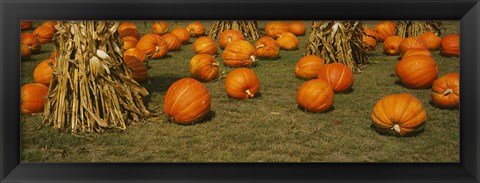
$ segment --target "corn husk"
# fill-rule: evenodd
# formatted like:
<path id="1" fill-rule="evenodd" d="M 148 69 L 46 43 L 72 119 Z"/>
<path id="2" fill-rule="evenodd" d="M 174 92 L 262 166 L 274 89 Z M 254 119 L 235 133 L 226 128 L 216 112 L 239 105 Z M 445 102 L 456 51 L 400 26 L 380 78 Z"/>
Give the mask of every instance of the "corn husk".
<path id="1" fill-rule="evenodd" d="M 237 30 L 241 31 L 245 38 L 254 40 L 258 39 L 261 35 L 260 31 L 259 31 L 257 22 L 255 21 L 214 21 L 214 22 L 209 32 L 208 31 L 208 36 L 217 39 L 222 32 L 226 30 Z"/>
<path id="2" fill-rule="evenodd" d="M 396 30 L 395 35 L 400 36 L 405 38 L 408 37 L 413 37 L 411 36 L 417 37 L 424 33 L 429 31 L 434 33 L 438 36 L 441 36 L 441 33 L 445 28 L 441 22 L 442 21 L 397 21 L 396 26 Z"/>

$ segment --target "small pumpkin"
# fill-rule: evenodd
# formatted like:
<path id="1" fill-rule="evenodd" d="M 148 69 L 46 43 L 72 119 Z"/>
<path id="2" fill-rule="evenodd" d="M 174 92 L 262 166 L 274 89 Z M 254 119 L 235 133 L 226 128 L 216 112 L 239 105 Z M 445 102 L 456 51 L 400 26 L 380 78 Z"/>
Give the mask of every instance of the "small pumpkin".
<path id="1" fill-rule="evenodd" d="M 167 116 L 168 120 L 174 123 L 186 125 L 188 124 L 192 124 L 199 121 L 203 118 L 209 113 L 211 106 L 211 97 L 207 88 L 198 81 L 194 79 L 188 78 L 183 78 L 173 83 L 168 89 L 164 99 L 164 111 Z"/>
<path id="2" fill-rule="evenodd" d="M 21 21 L 20 26 L 22 31 L 23 30 L 27 30 L 32 29 L 32 22 L 30 21 Z"/>
<path id="3" fill-rule="evenodd" d="M 431 56 L 431 54 L 429 50 L 424 48 L 413 48 L 415 49 L 410 49 L 405 52 L 402 57 L 403 58 L 404 58 L 414 55 L 420 55 Z"/>
<path id="4" fill-rule="evenodd" d="M 46 26 L 50 27 L 55 28 L 55 26 L 57 23 L 57 21 L 46 21 L 42 23 L 41 26 Z"/>
<path id="5" fill-rule="evenodd" d="M 396 26 L 394 22 L 392 21 L 383 21 L 379 23 L 374 27 L 374 29 L 378 34 L 378 39 L 379 41 L 383 41 L 387 38 L 394 35 L 396 30 Z"/>
<path id="6" fill-rule="evenodd" d="M 21 44 L 27 45 L 29 49 L 30 49 L 32 53 L 39 53 L 41 48 L 41 44 L 37 38 L 31 33 L 21 33 Z"/>
<path id="7" fill-rule="evenodd" d="M 289 28 L 289 32 L 290 32 L 297 36 L 300 36 L 305 34 L 305 26 L 304 22 L 300 21 L 292 21 L 288 24 Z"/>
<path id="8" fill-rule="evenodd" d="M 399 36 L 391 36 L 387 38 L 386 38 L 383 43 L 383 49 L 385 54 L 390 55 L 396 55 L 400 53 L 400 48 L 399 50 L 400 45 L 404 39 L 405 38 L 403 38 Z"/>
<path id="9" fill-rule="evenodd" d="M 142 62 L 146 62 L 145 61 L 147 57 L 147 56 L 142 50 L 135 48 L 131 48 L 124 52 L 124 58 L 128 56 L 136 57 L 136 58 Z"/>
<path id="10" fill-rule="evenodd" d="M 370 36 L 364 35 L 362 35 L 362 45 L 367 51 L 371 51 L 374 50 L 377 44 L 377 40 L 374 38 Z"/>
<path id="11" fill-rule="evenodd" d="M 246 99 L 255 97 L 258 93 L 260 89 L 260 83 L 258 78 L 254 71 L 250 69 L 246 68 L 238 68 L 231 71 L 227 76 L 224 82 L 224 84 L 228 97 L 239 99 Z"/>
<path id="12" fill-rule="evenodd" d="M 420 35 L 419 38 L 423 39 L 427 46 L 427 49 L 431 50 L 435 50 L 439 49 L 441 40 L 441 38 L 434 33 L 429 31 Z"/>
<path id="13" fill-rule="evenodd" d="M 154 21 L 152 25 L 152 32 L 155 34 L 161 35 L 166 34 L 169 30 L 168 25 L 166 21 Z"/>
<path id="14" fill-rule="evenodd" d="M 283 21 L 270 21 L 266 23 L 265 28 L 265 33 L 266 35 L 271 37 L 275 39 L 277 39 L 279 35 L 285 32 L 289 32 L 289 27 L 287 23 Z"/>
<path id="15" fill-rule="evenodd" d="M 181 40 L 182 44 L 188 44 L 190 40 L 190 33 L 185 29 L 187 28 L 178 27 L 176 28 L 170 32 L 175 35 Z"/>
<path id="16" fill-rule="evenodd" d="M 285 33 L 280 34 L 277 39 L 277 42 L 281 49 L 288 50 L 294 50 L 298 49 L 298 39 L 293 33 L 287 32 L 283 32 Z"/>
<path id="17" fill-rule="evenodd" d="M 233 41 L 238 40 L 245 40 L 245 39 L 242 33 L 238 30 L 224 30 L 219 36 L 219 44 L 221 49 L 224 49 L 227 45 Z"/>
<path id="18" fill-rule="evenodd" d="M 433 104 L 441 108 L 459 108 L 460 90 L 459 83 L 460 85 L 459 77 L 459 73 L 448 73 L 434 81 L 433 86 L 432 84 L 431 100 Z"/>
<path id="19" fill-rule="evenodd" d="M 43 44 L 51 41 L 55 32 L 55 28 L 48 26 L 39 26 L 34 30 L 33 35 L 36 36 L 40 43 Z"/>
<path id="20" fill-rule="evenodd" d="M 296 63 L 295 67 L 294 72 L 297 78 L 305 80 L 314 79 L 312 78 L 317 78 L 318 75 L 322 66 L 326 65 L 325 64 L 324 60 L 319 57 L 320 56 L 312 55 L 308 55 L 303 57 Z"/>
<path id="21" fill-rule="evenodd" d="M 332 107 L 334 100 L 334 92 L 332 88 L 328 82 L 322 79 L 313 79 L 303 83 L 298 90 L 295 98 L 297 103 L 299 107 L 304 109 L 310 112 L 324 112 L 328 111 Z"/>
<path id="22" fill-rule="evenodd" d="M 131 71 L 132 76 L 131 74 L 132 79 L 133 79 L 138 82 L 142 82 L 146 80 L 147 80 L 147 69 L 144 63 L 138 59 L 136 57 L 127 55 L 127 56 L 124 57 L 124 62 L 126 65 Z"/>
<path id="23" fill-rule="evenodd" d="M 29 59 L 31 56 L 31 51 L 28 46 L 24 44 L 20 44 L 21 56 L 22 59 Z"/>
<path id="24" fill-rule="evenodd" d="M 54 59 L 48 59 L 39 63 L 34 70 L 33 75 L 34 81 L 37 83 L 43 84 L 44 85 L 49 86 L 52 78 L 53 72 L 53 68 L 51 67 L 56 65 L 56 60 Z"/>
<path id="25" fill-rule="evenodd" d="M 134 37 L 138 39 L 140 38 L 140 34 L 139 34 L 137 29 L 130 28 L 126 28 L 128 29 L 124 29 L 120 34 L 119 32 L 119 38 L 121 38 L 121 39 L 125 37 Z"/>
<path id="26" fill-rule="evenodd" d="M 431 57 L 423 55 L 411 55 L 413 56 L 405 57 L 398 62 L 396 66 L 395 71 L 397 76 L 400 80 L 403 85 L 409 88 L 418 89 L 427 88 L 431 86 L 434 81 L 438 76 L 438 67 L 434 59 Z"/>
<path id="27" fill-rule="evenodd" d="M 255 42 L 255 56 L 263 58 L 277 58 L 280 50 L 278 43 L 272 38 L 268 36 L 263 36 Z"/>
<path id="28" fill-rule="evenodd" d="M 338 93 L 348 91 L 352 87 L 354 79 L 353 78 L 353 74 L 351 70 L 345 65 L 340 63 L 331 63 L 323 66 L 321 68 L 318 75 L 317 79 L 322 79 L 328 82 L 331 86 L 334 92 Z"/>
<path id="29" fill-rule="evenodd" d="M 251 44 L 247 41 L 243 40 L 236 40 L 227 45 L 225 49 L 222 54 L 222 59 L 225 65 L 231 67 L 249 67 L 254 64 L 255 58 L 255 50 Z"/>
<path id="30" fill-rule="evenodd" d="M 193 49 L 196 54 L 207 54 L 212 55 L 216 53 L 217 53 L 217 47 L 215 42 L 211 37 L 205 36 L 203 36 L 196 39 L 193 45 Z"/>
<path id="31" fill-rule="evenodd" d="M 127 37 L 123 37 L 122 40 L 123 43 L 122 48 L 124 50 L 128 50 L 136 47 L 137 43 L 138 43 L 138 39 L 134 37 L 130 36 L 125 36 Z"/>
<path id="32" fill-rule="evenodd" d="M 373 121 L 373 125 L 379 132 L 403 136 L 417 132 L 423 129 L 425 121 L 427 120 L 427 114 L 421 103 L 417 98 L 412 95 L 408 94 L 392 94 L 384 97 L 377 102 L 373 108 L 373 113 L 372 111 L 371 117 Z"/>
<path id="33" fill-rule="evenodd" d="M 379 38 L 379 36 L 377 32 L 372 29 L 371 29 L 367 27 L 363 27 L 363 33 L 364 31 L 363 35 L 369 36 L 375 39 L 376 40 L 380 39 Z"/>
<path id="34" fill-rule="evenodd" d="M 123 22 L 118 26 L 117 31 L 120 35 L 125 29 L 131 29 L 138 30 L 138 27 L 136 26 L 137 25 L 131 22 L 126 21 L 124 22 Z"/>
<path id="35" fill-rule="evenodd" d="M 162 36 L 163 40 L 167 43 L 169 52 L 170 51 L 172 51 L 180 49 L 181 44 L 181 40 L 175 35 L 171 33 L 167 33 Z"/>
<path id="36" fill-rule="evenodd" d="M 44 108 L 44 103 L 45 99 L 44 99 L 48 94 L 48 87 L 42 84 L 36 83 L 29 83 L 31 84 L 26 84 L 21 87 L 21 113 L 24 114 L 30 114 L 43 112 Z"/>
<path id="37" fill-rule="evenodd" d="M 218 69 L 219 63 L 217 63 L 213 56 L 208 54 L 197 54 L 191 59 L 189 68 L 191 74 L 193 78 L 198 80 L 202 82 L 206 82 L 211 81 L 217 78 L 218 78 Z"/>
<path id="38" fill-rule="evenodd" d="M 136 48 L 141 50 L 151 59 L 164 57 L 167 54 L 168 50 L 168 46 L 166 42 L 159 35 L 155 34 L 146 34 L 138 41 L 137 46 Z"/>
<path id="39" fill-rule="evenodd" d="M 441 41 L 441 50 L 440 54 L 444 56 L 453 56 L 458 57 L 459 55 L 459 49 L 460 43 L 459 45 L 460 39 L 458 34 L 448 34 L 450 35 L 446 35 Z"/>
<path id="40" fill-rule="evenodd" d="M 401 52 L 404 53 L 408 50 L 411 49 L 415 48 L 419 48 L 428 49 L 428 47 L 426 43 L 425 43 L 423 39 L 416 37 L 410 37 L 406 38 L 401 42 L 399 47 Z"/>
<path id="41" fill-rule="evenodd" d="M 186 29 L 189 33 L 190 31 L 190 35 L 196 37 L 200 37 L 204 35 L 205 35 L 205 28 L 202 23 L 199 22 L 199 21 L 195 21 L 191 23 L 186 27 Z"/>

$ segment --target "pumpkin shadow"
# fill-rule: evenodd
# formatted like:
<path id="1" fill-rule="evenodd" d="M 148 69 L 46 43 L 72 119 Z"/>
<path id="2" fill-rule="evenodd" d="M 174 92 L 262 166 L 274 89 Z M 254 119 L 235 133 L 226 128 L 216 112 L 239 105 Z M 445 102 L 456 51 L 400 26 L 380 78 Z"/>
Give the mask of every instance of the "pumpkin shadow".
<path id="1" fill-rule="evenodd" d="M 216 112 L 211 110 L 210 110 L 208 114 L 207 112 L 207 115 L 200 120 L 192 124 L 193 125 L 203 124 L 204 123 L 209 122 L 216 116 Z"/>
<path id="2" fill-rule="evenodd" d="M 259 56 L 258 60 L 271 61 L 276 61 L 281 59 L 281 56 L 280 55 L 274 58 L 266 58 L 262 57 L 261 59 Z"/>
<path id="3" fill-rule="evenodd" d="M 403 85 L 401 81 L 400 80 L 396 80 L 394 84 L 397 85 L 404 87 L 403 86 Z"/>
<path id="4" fill-rule="evenodd" d="M 406 138 L 414 137 L 424 132 L 424 127 L 425 123 L 424 122 L 420 128 L 420 129 L 412 131 L 412 132 L 402 136 L 403 135 L 401 135 L 390 129 L 386 129 L 380 128 L 372 124 L 371 123 L 370 128 L 374 130 L 379 134 L 385 136 L 393 136 L 399 138 L 407 137 Z"/>
<path id="5" fill-rule="evenodd" d="M 355 89 L 351 88 L 345 91 L 334 93 L 336 94 L 340 94 L 341 95 L 345 94 L 349 94 L 353 92 L 354 90 Z"/>
<path id="6" fill-rule="evenodd" d="M 328 110 L 321 112 L 310 112 L 308 111 L 304 108 L 298 105 L 297 104 L 297 108 L 301 110 L 303 112 L 311 114 L 322 113 L 327 113 L 334 110 L 335 108 L 335 106 L 331 106 Z"/>
<path id="7" fill-rule="evenodd" d="M 433 103 L 433 101 L 429 101 L 429 104 L 433 107 L 438 109 L 445 110 L 454 111 L 459 109 L 457 108 L 447 108 L 438 106 Z"/>
<path id="8" fill-rule="evenodd" d="M 150 94 L 155 92 L 166 93 L 166 92 L 171 85 L 172 84 L 178 80 L 183 78 L 185 77 L 177 76 L 169 76 L 165 77 L 149 77 L 148 79 L 149 83 L 146 82 L 142 84 L 143 88 L 144 86 Z M 151 95 L 147 95 L 145 98 L 145 102 L 147 103 L 151 102 Z"/>

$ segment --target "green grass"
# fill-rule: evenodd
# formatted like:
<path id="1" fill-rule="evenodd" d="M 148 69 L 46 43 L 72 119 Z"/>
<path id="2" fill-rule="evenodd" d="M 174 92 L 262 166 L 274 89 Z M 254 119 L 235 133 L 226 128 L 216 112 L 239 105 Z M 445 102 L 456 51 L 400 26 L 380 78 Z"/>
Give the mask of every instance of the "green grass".
<path id="1" fill-rule="evenodd" d="M 101 134 L 91 134 L 88 139 L 78 137 L 46 127 L 41 128 L 41 116 L 22 116 L 21 155 L 22 162 L 460 162 L 459 134 L 459 110 L 450 110 L 438 109 L 430 104 L 430 89 L 414 90 L 405 88 L 400 85 L 394 71 L 395 65 L 398 61 L 398 56 L 387 56 L 382 53 L 382 43 L 377 44 L 376 50 L 368 53 L 369 64 L 362 73 L 354 75 L 353 91 L 345 94 L 336 94 L 334 100 L 334 109 L 327 113 L 308 113 L 298 109 L 295 99 L 296 91 L 304 81 L 297 79 L 293 72 L 294 65 L 301 58 L 308 36 L 299 36 L 300 49 L 296 51 L 281 51 L 279 60 L 259 60 L 253 69 L 259 77 L 261 85 L 260 96 L 249 100 L 237 100 L 228 98 L 223 85 L 223 80 L 205 83 L 212 97 L 212 104 L 210 116 L 201 123 L 186 126 L 169 123 L 163 113 L 163 98 L 169 86 L 180 78 L 189 77 L 189 61 L 194 55 L 191 44 L 183 45 L 180 51 L 169 52 L 167 57 L 149 61 L 149 82 L 143 83 L 151 94 L 144 99 L 149 108 L 160 114 L 162 118 L 130 126 L 124 131 L 108 131 Z M 428 117 L 424 132 L 416 136 L 403 138 L 381 135 L 371 129 L 371 112 L 375 103 L 384 96 L 397 93 L 411 93 L 420 100 L 427 111 Z M 30 60 L 22 61 L 21 84 L 33 82 L 32 73 L 36 64 L 50 56 L 53 44 L 49 43 L 42 46 L 42 53 L 33 56 Z M 440 57 L 437 50 L 431 53 L 439 66 L 440 75 L 459 71 L 459 58 Z M 459 32 L 459 22 L 445 22 L 446 28 L 445 34 Z M 137 22 L 140 31 L 150 32 L 150 27 L 144 28 L 143 21 Z M 178 26 L 185 26 L 191 21 L 178 21 Z M 208 30 L 212 21 L 202 21 Z M 376 21 L 367 21 L 366 25 L 372 28 Z M 170 31 L 176 26 L 173 21 L 169 21 Z M 260 21 L 260 29 L 263 30 L 265 21 Z M 223 67 L 227 73 L 232 69 Z M 221 62 L 221 58 L 217 57 L 217 61 Z M 311 22 L 306 22 L 307 28 Z"/>

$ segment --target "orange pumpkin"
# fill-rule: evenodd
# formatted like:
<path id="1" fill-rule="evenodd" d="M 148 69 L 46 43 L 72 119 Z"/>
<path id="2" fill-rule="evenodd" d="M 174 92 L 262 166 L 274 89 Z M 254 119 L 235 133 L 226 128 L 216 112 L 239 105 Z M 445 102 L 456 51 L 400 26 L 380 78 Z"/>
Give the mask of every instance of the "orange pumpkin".
<path id="1" fill-rule="evenodd" d="M 186 29 L 189 33 L 190 31 L 190 35 L 195 37 L 199 37 L 205 35 L 205 28 L 202 23 L 198 22 L 200 21 L 195 21 L 191 23 L 186 27 Z"/>
<path id="2" fill-rule="evenodd" d="M 168 46 L 168 50 L 171 51 L 178 50 L 180 48 L 181 44 L 181 40 L 175 35 L 171 33 L 167 33 L 167 34 L 162 35 L 163 41 L 164 39 Z"/>
<path id="3" fill-rule="evenodd" d="M 39 64 L 37 66 L 34 70 L 33 75 L 34 81 L 37 83 L 43 84 L 47 86 L 49 86 L 52 78 L 53 73 L 53 69 L 50 65 L 50 64 L 54 66 L 56 65 L 56 60 L 54 59 L 48 59 L 43 61 Z"/>
<path id="4" fill-rule="evenodd" d="M 411 49 L 415 48 L 419 48 L 428 49 L 428 47 L 424 40 L 417 37 L 410 37 L 406 38 L 401 42 L 399 47 L 401 52 L 404 53 L 408 50 Z"/>
<path id="5" fill-rule="evenodd" d="M 21 113 L 24 114 L 30 114 L 43 112 L 44 108 L 44 101 L 47 94 L 48 96 L 48 87 L 42 84 L 36 83 L 29 83 L 31 84 L 26 84 L 21 87 Z"/>
<path id="6" fill-rule="evenodd" d="M 217 47 L 215 42 L 211 37 L 205 36 L 203 36 L 196 39 L 193 45 L 193 49 L 196 54 L 207 54 L 212 55 L 216 53 L 217 53 Z"/>
<path id="7" fill-rule="evenodd" d="M 137 46 L 136 48 L 141 50 L 151 59 L 164 57 L 167 54 L 168 50 L 168 46 L 166 42 L 159 35 L 155 34 L 146 34 L 138 41 Z"/>
<path id="8" fill-rule="evenodd" d="M 250 69 L 246 68 L 238 68 L 231 71 L 227 76 L 225 80 L 224 84 L 228 97 L 239 99 L 246 99 L 255 97 L 258 93 L 260 89 L 260 83 L 258 78 L 254 71 Z"/>
<path id="9" fill-rule="evenodd" d="M 312 79 L 317 77 L 320 71 L 321 67 L 325 65 L 325 61 L 318 56 L 314 55 L 308 55 L 303 57 L 296 63 L 296 65 L 294 71 L 297 78 L 301 79 L 306 80 Z"/>
<path id="10" fill-rule="evenodd" d="M 427 88 L 431 86 L 434 81 L 438 76 L 438 67 L 434 59 L 431 57 L 423 55 L 414 55 L 407 57 L 405 57 L 397 63 L 395 70 L 397 76 L 400 80 L 403 85 L 409 88 L 419 89 L 423 88 Z"/>
<path id="11" fill-rule="evenodd" d="M 56 60 L 56 57 L 57 55 L 55 51 L 53 51 L 50 57 L 50 59 L 52 59 Z"/>
<path id="12" fill-rule="evenodd" d="M 431 53 L 427 50 L 429 49 L 421 48 L 413 48 L 415 49 L 410 49 L 403 54 L 402 58 L 404 58 L 414 55 L 420 55 L 431 56 Z"/>
<path id="13" fill-rule="evenodd" d="M 190 33 L 185 29 L 187 28 L 178 27 L 176 28 L 170 32 L 175 35 L 181 40 L 182 44 L 188 44 L 190 40 Z"/>
<path id="14" fill-rule="evenodd" d="M 351 70 L 345 65 L 340 63 L 331 63 L 323 66 L 320 70 L 317 78 L 322 79 L 328 82 L 331 86 L 334 92 L 344 92 L 350 89 L 353 83 L 353 74 Z"/>
<path id="15" fill-rule="evenodd" d="M 124 58 L 128 56 L 136 57 L 136 58 L 142 62 L 146 62 L 145 61 L 147 57 L 147 55 L 141 50 L 136 48 L 132 48 L 124 52 Z"/>
<path id="16" fill-rule="evenodd" d="M 408 94 L 392 94 L 384 97 L 377 102 L 374 107 L 372 112 L 371 117 L 373 121 L 373 126 L 381 132 L 386 133 L 402 136 L 408 135 L 423 129 L 425 121 L 427 120 L 427 114 L 421 103 L 417 98 L 412 95 Z"/>
<path id="17" fill-rule="evenodd" d="M 459 55 L 459 43 L 460 39 L 458 34 L 450 34 L 446 36 L 441 40 L 441 50 L 440 54 L 444 56 L 453 56 L 458 57 Z"/>
<path id="18" fill-rule="evenodd" d="M 394 35 L 395 34 L 396 26 L 394 22 L 392 21 L 384 21 L 377 24 L 374 29 L 378 34 L 378 39 L 379 41 L 383 41 L 387 38 Z"/>
<path id="19" fill-rule="evenodd" d="M 459 82 L 459 73 L 449 73 L 435 80 L 432 86 L 431 99 L 433 104 L 439 107 L 444 108 L 458 108 L 459 106 L 460 91 Z"/>
<path id="20" fill-rule="evenodd" d="M 237 30 L 224 30 L 219 36 L 219 44 L 221 49 L 224 49 L 227 45 L 233 41 L 238 40 L 245 40 L 244 36 L 243 36 L 242 32 L 241 32 Z"/>
<path id="21" fill-rule="evenodd" d="M 300 21 L 292 21 L 288 24 L 289 28 L 289 32 L 290 32 L 297 36 L 304 35 L 305 33 L 305 26 L 304 22 Z"/>
<path id="22" fill-rule="evenodd" d="M 198 80 L 202 82 L 206 82 L 211 81 L 217 78 L 218 78 L 218 68 L 219 64 L 216 61 L 212 55 L 206 54 L 197 54 L 191 59 L 189 68 L 191 74 L 193 78 Z"/>
<path id="23" fill-rule="evenodd" d="M 427 49 L 431 50 L 435 50 L 439 49 L 441 40 L 442 39 L 435 34 L 436 33 L 430 32 L 425 32 L 418 37 L 424 40 L 423 41 L 426 43 L 427 47 Z"/>
<path id="24" fill-rule="evenodd" d="M 136 57 L 127 55 L 127 56 L 124 57 L 124 62 L 126 65 L 131 71 L 132 76 L 131 74 L 132 79 L 133 79 L 138 82 L 142 82 L 146 80 L 147 78 L 147 69 L 144 63 L 138 59 Z"/>
<path id="25" fill-rule="evenodd" d="M 166 21 L 154 21 L 152 25 L 152 32 L 155 34 L 161 35 L 166 34 L 169 30 L 168 25 Z"/>
<path id="26" fill-rule="evenodd" d="M 56 27 L 54 26 L 58 23 L 55 21 L 46 21 L 44 22 L 43 22 L 41 26 L 48 26 L 54 28 Z"/>
<path id="27" fill-rule="evenodd" d="M 22 59 L 29 59 L 31 56 L 31 51 L 28 46 L 24 44 L 20 44 L 21 56 Z"/>
<path id="28" fill-rule="evenodd" d="M 322 79 L 314 79 L 304 82 L 298 90 L 296 96 L 296 101 L 299 107 L 303 108 L 309 112 L 326 112 L 332 107 L 334 99 L 334 93 L 329 83 Z"/>
<path id="29" fill-rule="evenodd" d="M 48 26 L 39 26 L 34 30 L 33 34 L 39 41 L 42 44 L 46 43 L 51 41 L 55 32 L 55 28 Z"/>
<path id="30" fill-rule="evenodd" d="M 207 88 L 198 81 L 194 79 L 188 78 L 184 78 L 177 81 L 170 86 L 165 96 L 164 101 L 164 111 L 167 116 L 168 120 L 174 123 L 181 124 L 192 124 L 199 121 L 203 118 L 209 113 L 211 105 L 211 97 L 209 93 Z"/>
<path id="31" fill-rule="evenodd" d="M 404 39 L 405 38 L 403 38 L 399 36 L 391 36 L 387 38 L 386 38 L 383 43 L 383 49 L 385 54 L 390 55 L 396 55 L 400 53 L 400 48 L 399 50 L 400 45 Z"/>
<path id="32" fill-rule="evenodd" d="M 370 36 L 364 35 L 362 35 L 362 40 L 363 40 L 362 44 L 364 48 L 368 51 L 370 51 L 374 50 L 377 44 L 377 40 L 374 38 Z"/>
<path id="33" fill-rule="evenodd" d="M 137 25 L 131 22 L 126 21 L 124 22 L 123 22 L 118 26 L 117 31 L 120 35 L 124 30 L 128 29 L 131 29 L 138 30 L 138 27 L 136 26 Z"/>
<path id="34" fill-rule="evenodd" d="M 256 48 L 255 55 L 256 56 L 263 58 L 277 58 L 280 50 L 278 43 L 273 38 L 266 36 L 264 36 L 257 40 L 257 41 L 255 44 L 255 50 Z"/>
<path id="35" fill-rule="evenodd" d="M 138 39 L 140 38 L 140 34 L 139 34 L 137 29 L 130 28 L 126 28 L 128 29 L 124 29 L 120 34 L 119 32 L 119 38 L 130 37 L 134 37 Z"/>
<path id="36" fill-rule="evenodd" d="M 285 33 L 280 34 L 277 39 L 277 42 L 280 48 L 286 50 L 294 50 L 298 49 L 298 40 L 296 36 L 292 33 L 288 32 L 283 32 Z"/>
<path id="37" fill-rule="evenodd" d="M 41 46 L 41 44 L 37 38 L 31 33 L 21 33 L 21 44 L 27 45 L 26 46 L 30 49 L 32 53 L 36 53 L 40 52 Z"/>
<path id="38" fill-rule="evenodd" d="M 265 33 L 266 35 L 271 37 L 275 39 L 277 39 L 279 35 L 285 32 L 289 32 L 289 27 L 287 23 L 283 21 L 270 21 L 266 23 L 265 28 Z"/>
<path id="39" fill-rule="evenodd" d="M 128 50 L 136 47 L 137 43 L 138 43 L 138 39 L 134 37 L 130 36 L 127 36 L 122 38 L 123 43 L 122 48 L 124 50 Z"/>
<path id="40" fill-rule="evenodd" d="M 375 39 L 376 40 L 380 39 L 379 38 L 379 36 L 377 32 L 367 27 L 363 27 L 363 31 L 364 31 L 363 35 L 369 36 Z"/>
<path id="41" fill-rule="evenodd" d="M 32 22 L 30 21 L 21 21 L 20 26 L 22 31 L 23 30 L 27 30 L 32 28 Z"/>
<path id="42" fill-rule="evenodd" d="M 255 59 L 255 55 L 254 57 L 255 50 L 251 44 L 247 41 L 243 40 L 236 40 L 227 45 L 225 49 L 222 54 L 222 59 L 225 65 L 231 67 L 249 67 L 254 64 Z"/>

